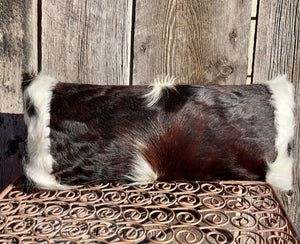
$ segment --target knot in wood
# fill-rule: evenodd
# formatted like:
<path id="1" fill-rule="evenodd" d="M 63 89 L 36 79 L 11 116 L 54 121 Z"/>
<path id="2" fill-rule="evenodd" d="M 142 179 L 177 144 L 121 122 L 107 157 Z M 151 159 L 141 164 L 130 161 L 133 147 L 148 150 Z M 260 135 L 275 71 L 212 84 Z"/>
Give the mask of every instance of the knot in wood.
<path id="1" fill-rule="evenodd" d="M 233 71 L 233 67 L 232 67 L 228 65 L 222 65 L 220 68 L 220 73 L 225 76 L 228 77 Z"/>
<path id="2" fill-rule="evenodd" d="M 144 53 L 146 52 L 146 44 L 142 44 L 140 47 L 140 51 Z"/>
<path id="3" fill-rule="evenodd" d="M 237 37 L 237 35 L 235 31 L 232 31 L 230 34 L 230 38 L 232 39 L 236 39 Z"/>

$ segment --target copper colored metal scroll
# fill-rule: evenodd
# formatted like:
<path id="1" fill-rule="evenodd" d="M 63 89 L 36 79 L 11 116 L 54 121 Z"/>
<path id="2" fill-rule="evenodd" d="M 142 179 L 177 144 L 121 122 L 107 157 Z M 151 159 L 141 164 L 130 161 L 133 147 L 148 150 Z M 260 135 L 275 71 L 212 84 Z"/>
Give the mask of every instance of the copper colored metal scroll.
<path id="1" fill-rule="evenodd" d="M 215 182 L 161 182 L 142 185 L 113 185 L 109 184 L 85 187 L 81 187 L 75 190 L 50 192 L 42 191 L 27 194 L 22 191 L 21 179 L 0 194 L 0 243 L 223 243 L 300 243 L 299 238 L 282 209 L 272 189 L 268 184 L 261 182 L 239 182 L 235 181 Z"/>

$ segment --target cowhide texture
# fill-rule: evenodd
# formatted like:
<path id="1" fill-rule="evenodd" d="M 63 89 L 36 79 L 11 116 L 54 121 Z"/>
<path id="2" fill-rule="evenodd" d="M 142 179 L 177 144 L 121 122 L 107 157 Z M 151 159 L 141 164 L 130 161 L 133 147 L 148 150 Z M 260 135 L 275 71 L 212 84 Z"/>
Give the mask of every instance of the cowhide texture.
<path id="1" fill-rule="evenodd" d="M 289 191 L 292 187 L 292 168 L 293 160 L 290 149 L 294 131 L 294 87 L 283 75 L 273 80 L 253 85 L 214 85 L 208 86 L 175 84 L 174 79 L 168 78 L 157 80 L 150 86 L 106 86 L 70 83 L 62 83 L 48 76 L 24 74 L 22 86 L 24 101 L 24 117 L 28 130 L 27 149 L 23 164 L 25 173 L 29 182 L 38 188 L 51 190 L 72 188 L 79 185 L 112 182 L 125 184 L 172 180 L 199 180 L 203 181 L 220 180 L 265 180 L 275 187 Z"/>

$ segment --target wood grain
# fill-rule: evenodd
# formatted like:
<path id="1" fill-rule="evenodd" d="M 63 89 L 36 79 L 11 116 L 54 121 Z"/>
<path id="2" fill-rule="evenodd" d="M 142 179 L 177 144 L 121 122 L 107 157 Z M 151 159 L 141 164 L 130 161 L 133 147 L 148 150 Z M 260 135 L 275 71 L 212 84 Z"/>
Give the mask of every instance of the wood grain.
<path id="1" fill-rule="evenodd" d="M 294 83 L 296 90 L 296 120 L 297 124 L 295 134 L 293 152 L 295 160 L 294 169 L 294 179 L 295 187 L 294 192 L 290 194 L 277 192 L 277 193 L 287 212 L 290 218 L 295 225 L 296 229 L 300 230 L 300 170 L 300 146 L 299 142 L 300 136 L 300 130 L 299 126 L 300 116 L 300 88 L 299 84 L 300 74 L 300 49 L 299 45 L 300 29 L 300 6 L 298 0 L 282 0 L 276 1 L 260 0 L 255 54 L 254 65 L 254 83 L 264 80 L 271 79 L 280 74 L 287 74 L 290 80 Z"/>
<path id="2" fill-rule="evenodd" d="M 1 0 L 0 3 L 0 191 L 22 173 L 21 161 L 21 157 L 24 147 L 25 129 L 23 121 L 22 109 L 21 86 L 21 75 L 22 71 L 37 70 L 37 4 L 36 0 L 19 0 L 15 1 L 5 0 Z"/>
<path id="3" fill-rule="evenodd" d="M 137 84 L 150 82 L 156 77 L 163 75 L 176 76 L 178 83 L 203 84 L 219 83 L 220 84 L 237 84 L 246 83 L 247 69 L 247 59 L 251 14 L 251 1 L 242 1 L 238 0 L 224 1 L 214 1 L 206 0 L 200 1 L 170 0 L 166 1 L 154 0 L 136 0 L 136 7 L 134 37 L 133 82 L 133 84 Z"/>
<path id="4" fill-rule="evenodd" d="M 50 1 L 43 1 L 41 6 L 42 12 L 41 58 L 42 62 L 41 65 L 44 72 L 65 82 L 77 82 L 95 84 L 129 84 L 130 68 L 130 57 L 132 6 L 132 0 L 126 0 L 122 1 L 116 0 L 106 0 L 102 1 L 94 0 L 87 0 L 67 1 L 54 0 Z"/>
<path id="5" fill-rule="evenodd" d="M 32 70 L 36 70 L 37 66 L 37 17 L 36 0 L 17 1 L 3 0 L 0 3 L 0 83 L 1 81 L 0 90 L 0 97 L 1 101 L 0 106 L 0 112 L 5 113 L 22 113 L 21 88 L 20 90 L 21 76 L 22 71 Z"/>

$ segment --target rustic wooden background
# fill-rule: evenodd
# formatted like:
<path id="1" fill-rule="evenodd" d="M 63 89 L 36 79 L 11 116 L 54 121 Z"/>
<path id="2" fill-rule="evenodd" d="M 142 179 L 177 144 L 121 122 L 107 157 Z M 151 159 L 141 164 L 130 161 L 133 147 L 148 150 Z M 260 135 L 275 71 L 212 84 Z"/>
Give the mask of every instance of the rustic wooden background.
<path id="1" fill-rule="evenodd" d="M 62 81 L 101 84 L 117 84 L 132 85 L 149 83 L 156 77 L 162 75 L 177 76 L 180 82 L 194 84 L 237 84 L 254 83 L 286 73 L 296 86 L 296 120 L 300 119 L 299 101 L 300 51 L 299 45 L 300 25 L 299 0 L 244 0 L 213 1 L 209 0 L 72 0 L 65 1 L 55 0 L 44 1 L 40 0 L 0 0 L 0 7 L 0 180 L 0 188 L 3 189 L 21 173 L 21 159 L 26 134 L 22 114 L 22 107 L 20 87 L 21 71 L 41 70 Z M 300 156 L 299 138 L 300 132 L 298 123 L 294 145 L 295 166 L 294 171 L 295 189 L 292 193 L 277 193 L 296 228 L 300 229 Z M 249 44 L 254 49 L 248 57 Z M 250 26 L 254 26 L 254 34 L 250 34 Z M 249 41 L 250 37 L 254 37 L 254 43 Z"/>

